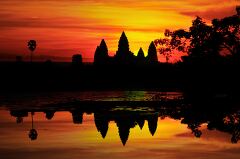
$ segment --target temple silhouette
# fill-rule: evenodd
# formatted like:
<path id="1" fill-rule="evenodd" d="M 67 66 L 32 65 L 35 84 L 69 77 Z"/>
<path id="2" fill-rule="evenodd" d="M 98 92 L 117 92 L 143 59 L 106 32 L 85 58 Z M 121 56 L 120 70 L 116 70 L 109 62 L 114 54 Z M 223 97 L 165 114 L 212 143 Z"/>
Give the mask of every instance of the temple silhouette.
<path id="1" fill-rule="evenodd" d="M 220 19 L 213 19 L 211 24 L 207 23 L 200 17 L 193 19 L 191 26 L 187 29 L 170 30 L 166 29 L 163 38 L 154 39 L 150 44 L 146 55 L 141 47 L 136 55 L 130 50 L 129 43 L 126 33 L 122 32 L 115 55 L 111 56 L 109 54 L 107 45 L 104 39 L 102 39 L 94 54 L 94 63 L 85 63 L 81 52 L 72 55 L 72 62 L 54 62 L 50 60 L 43 62 L 34 61 L 34 56 L 30 62 L 25 61 L 18 55 L 15 62 L 0 62 L 0 75 L 1 73 L 0 83 L 1 91 L 34 91 L 85 90 L 117 90 L 121 89 L 130 90 L 151 90 L 180 91 L 190 93 L 202 92 L 213 95 L 217 93 L 222 92 L 233 95 L 239 95 L 240 84 L 239 83 L 240 79 L 237 73 L 240 67 L 240 34 L 239 30 L 240 22 L 239 6 L 236 7 L 236 14 Z M 32 55 L 37 48 L 37 41 L 30 40 L 27 47 Z M 171 64 L 170 59 L 180 55 L 179 53 L 185 53 L 177 62 Z M 162 61 L 158 61 L 158 55 L 166 58 L 166 62 Z"/>
<path id="2" fill-rule="evenodd" d="M 118 45 L 118 49 L 116 52 L 116 54 L 112 57 L 108 55 L 108 50 L 107 45 L 104 39 L 103 38 L 99 46 L 97 46 L 94 57 L 94 64 L 98 66 L 107 65 L 139 65 L 150 64 L 154 64 L 158 63 L 157 50 L 155 45 L 154 42 L 151 42 L 149 46 L 148 52 L 148 56 L 147 54 L 146 58 L 143 51 L 141 47 L 136 57 L 133 53 L 133 52 L 130 51 L 128 38 L 127 37 L 124 31 L 123 31 L 119 40 Z"/>

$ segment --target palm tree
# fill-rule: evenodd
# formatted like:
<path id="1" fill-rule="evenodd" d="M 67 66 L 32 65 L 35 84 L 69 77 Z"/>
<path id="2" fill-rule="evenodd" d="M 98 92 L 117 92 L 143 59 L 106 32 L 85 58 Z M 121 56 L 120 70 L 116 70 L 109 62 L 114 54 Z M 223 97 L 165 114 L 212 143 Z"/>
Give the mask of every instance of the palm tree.
<path id="1" fill-rule="evenodd" d="M 27 45 L 29 49 L 31 52 L 31 60 L 30 60 L 32 64 L 32 59 L 33 53 L 36 48 L 37 44 L 35 40 L 30 40 L 29 42 L 28 40 L 28 45 Z"/>
<path id="2" fill-rule="evenodd" d="M 38 136 L 37 130 L 35 128 L 34 130 L 33 118 L 34 112 L 31 112 L 32 126 L 32 128 L 30 130 L 28 135 L 31 140 L 36 140 Z"/>

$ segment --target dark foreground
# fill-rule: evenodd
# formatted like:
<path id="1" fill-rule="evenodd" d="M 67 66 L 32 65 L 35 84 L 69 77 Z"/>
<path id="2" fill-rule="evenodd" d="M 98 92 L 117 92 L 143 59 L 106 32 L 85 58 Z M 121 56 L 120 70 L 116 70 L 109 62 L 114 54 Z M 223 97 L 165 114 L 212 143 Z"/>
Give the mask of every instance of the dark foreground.
<path id="1" fill-rule="evenodd" d="M 7 63 L 2 62 L 0 65 L 0 70 L 1 76 L 0 81 L 1 91 L 45 91 L 82 90 L 150 90 L 175 91 L 194 92 L 224 93 L 233 94 L 239 93 L 240 85 L 239 67 L 237 64 L 223 63 L 220 65 L 209 64 L 193 65 L 181 63 L 177 64 L 165 64 L 161 63 L 153 65 L 117 65 L 95 66 L 93 64 L 73 65 L 70 63 L 55 63 L 49 62 L 41 63 L 5 62 Z"/>

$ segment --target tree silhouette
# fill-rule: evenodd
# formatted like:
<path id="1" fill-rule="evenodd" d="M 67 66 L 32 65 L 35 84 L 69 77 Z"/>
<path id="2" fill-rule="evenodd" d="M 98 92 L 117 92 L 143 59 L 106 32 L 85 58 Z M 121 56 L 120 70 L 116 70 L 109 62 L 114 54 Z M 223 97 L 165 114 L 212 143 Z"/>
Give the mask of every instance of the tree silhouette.
<path id="1" fill-rule="evenodd" d="M 33 53 L 37 46 L 37 44 L 35 40 L 31 40 L 27 42 L 29 43 L 27 45 L 31 53 L 30 58 L 30 60 L 32 63 Z"/>
<path id="2" fill-rule="evenodd" d="M 148 49 L 147 62 L 150 64 L 156 64 L 158 61 L 157 53 L 156 46 L 155 47 L 154 42 L 151 42 Z"/>
<path id="3" fill-rule="evenodd" d="M 209 55 L 210 51 L 208 50 L 210 49 L 209 45 L 209 41 L 211 37 L 211 34 L 212 30 L 211 26 L 206 25 L 205 21 L 204 23 L 202 19 L 203 18 L 197 17 L 193 22 L 191 27 L 190 28 L 191 41 L 190 46 L 189 55 L 195 57 L 199 58 L 203 58 Z"/>
<path id="4" fill-rule="evenodd" d="M 239 54 L 240 48 L 240 41 L 240 15 L 237 14 L 232 16 L 223 18 L 224 19 L 213 19 L 212 24 L 213 24 L 213 28 L 216 34 L 220 36 L 217 37 L 215 36 L 220 42 L 220 48 L 221 50 L 225 49 L 225 50 L 229 51 L 230 54 L 234 56 Z"/>
<path id="5" fill-rule="evenodd" d="M 183 59 L 192 62 L 197 60 L 202 63 L 208 61 L 212 63 L 220 58 L 220 53 L 223 49 L 228 50 L 232 54 L 236 54 L 239 49 L 239 16 L 235 15 L 233 16 L 224 18 L 220 20 L 216 19 L 212 20 L 212 25 L 208 25 L 199 17 L 193 20 L 192 25 L 189 29 L 189 32 L 182 29 L 177 30 L 172 32 L 168 30 L 165 31 L 165 38 L 155 40 L 155 44 L 160 47 L 160 53 L 164 54 L 168 60 L 169 55 L 176 53 L 183 52 L 188 53 L 188 57 Z"/>
<path id="6" fill-rule="evenodd" d="M 38 136 L 37 130 L 35 129 L 34 128 L 34 123 L 33 118 L 34 112 L 31 112 L 32 126 L 32 128 L 30 130 L 28 135 L 31 140 L 36 140 Z"/>
<path id="7" fill-rule="evenodd" d="M 179 52 L 186 52 L 187 50 L 186 46 L 188 34 L 187 32 L 181 29 L 177 30 L 173 32 L 169 31 L 171 30 L 166 29 L 164 34 L 165 36 L 165 37 L 160 39 L 156 39 L 154 42 L 158 49 L 159 53 L 165 56 L 166 60 L 167 64 L 168 63 L 170 58 L 175 54 Z"/>

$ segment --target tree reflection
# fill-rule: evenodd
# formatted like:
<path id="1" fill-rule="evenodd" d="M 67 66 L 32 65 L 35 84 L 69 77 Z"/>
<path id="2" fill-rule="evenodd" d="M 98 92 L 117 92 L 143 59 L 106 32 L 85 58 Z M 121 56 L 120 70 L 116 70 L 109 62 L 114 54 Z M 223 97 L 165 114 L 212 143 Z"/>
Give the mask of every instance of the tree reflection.
<path id="1" fill-rule="evenodd" d="M 31 112 L 31 115 L 32 127 L 30 130 L 28 135 L 31 140 L 36 140 L 38 136 L 37 130 L 35 129 L 34 128 L 34 122 L 33 118 L 34 112 Z"/>
<path id="2" fill-rule="evenodd" d="M 211 109 L 208 107 L 200 107 L 199 104 L 201 103 L 196 103 L 192 102 L 190 106 L 188 105 L 179 107 L 178 104 L 170 106 L 153 106 L 149 107 L 145 106 L 139 107 L 124 107 L 126 106 L 118 107 L 113 106 L 109 107 L 105 107 L 100 110 L 98 106 L 86 107 L 69 107 L 58 109 L 47 108 L 37 111 L 45 113 L 47 119 L 52 119 L 56 111 L 67 111 L 71 113 L 74 124 L 83 124 L 83 117 L 84 113 L 90 114 L 94 113 L 94 120 L 97 132 L 98 131 L 104 139 L 108 134 L 109 124 L 111 121 L 115 122 L 118 129 L 119 137 L 123 145 L 126 145 L 132 128 L 136 127 L 138 125 L 141 130 L 143 129 L 145 121 L 148 121 L 148 126 L 149 132 L 153 137 L 156 132 L 157 126 L 162 123 L 158 123 L 158 119 L 164 120 L 167 117 L 176 120 L 181 121 L 181 124 L 186 124 L 187 126 L 195 137 L 200 138 L 203 134 L 200 127 L 204 124 L 207 125 L 208 131 L 215 130 L 228 133 L 232 136 L 229 140 L 233 143 L 237 143 L 240 138 L 240 116 L 239 109 L 233 108 L 235 109 L 227 108 L 221 109 L 218 107 L 212 107 Z M 34 127 L 34 110 L 28 109 L 30 110 L 25 109 L 23 110 L 10 110 L 11 116 L 15 117 L 17 123 L 22 123 L 24 118 L 27 117 L 29 112 L 31 113 L 32 125 L 28 135 L 31 140 L 36 140 L 38 136 L 37 130 Z"/>

